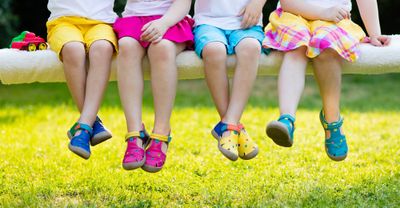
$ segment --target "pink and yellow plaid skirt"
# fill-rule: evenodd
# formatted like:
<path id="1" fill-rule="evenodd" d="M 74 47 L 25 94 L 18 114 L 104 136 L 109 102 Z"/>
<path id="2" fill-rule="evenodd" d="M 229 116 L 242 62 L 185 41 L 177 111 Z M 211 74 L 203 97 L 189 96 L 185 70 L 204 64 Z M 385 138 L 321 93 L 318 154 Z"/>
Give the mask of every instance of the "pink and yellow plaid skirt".
<path id="1" fill-rule="evenodd" d="M 326 49 L 330 48 L 336 51 L 340 56 L 349 61 L 354 62 L 359 56 L 358 45 L 366 36 L 362 28 L 348 19 L 343 20 L 338 23 L 317 20 L 315 21 L 309 21 L 300 16 L 285 12 L 279 7 L 272 13 L 269 18 L 270 23 L 265 28 L 266 37 L 263 42 L 263 46 L 266 48 L 270 48 L 282 51 L 290 51 L 305 45 L 307 48 L 306 57 L 313 58 L 317 56 Z"/>

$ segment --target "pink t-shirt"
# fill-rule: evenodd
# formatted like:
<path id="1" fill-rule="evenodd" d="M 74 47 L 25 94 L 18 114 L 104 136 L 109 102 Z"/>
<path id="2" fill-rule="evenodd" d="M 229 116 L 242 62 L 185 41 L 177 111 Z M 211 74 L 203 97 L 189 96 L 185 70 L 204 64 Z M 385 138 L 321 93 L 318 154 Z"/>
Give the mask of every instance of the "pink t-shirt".
<path id="1" fill-rule="evenodd" d="M 123 13 L 122 14 L 123 17 L 136 16 L 147 16 L 164 15 L 170 7 L 172 4 L 174 0 L 128 0 Z"/>

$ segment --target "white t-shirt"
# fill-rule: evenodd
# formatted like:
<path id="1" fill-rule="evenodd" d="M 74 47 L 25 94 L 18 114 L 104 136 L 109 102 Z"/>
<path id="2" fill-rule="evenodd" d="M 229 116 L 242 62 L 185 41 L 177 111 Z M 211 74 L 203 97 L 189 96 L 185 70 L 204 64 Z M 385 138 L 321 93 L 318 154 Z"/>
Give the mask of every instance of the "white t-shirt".
<path id="1" fill-rule="evenodd" d="M 49 20 L 52 20 L 64 16 L 75 16 L 88 18 L 90 19 L 102 21 L 108 23 L 114 23 L 118 16 L 113 10 L 114 4 L 114 0 L 49 0 L 48 4 L 48 8 L 51 13 Z"/>
<path id="2" fill-rule="evenodd" d="M 350 0 L 305 0 L 306 2 L 314 4 L 322 7 L 327 8 L 337 5 L 346 5 L 350 12 L 352 8 L 352 4 Z"/>
<path id="3" fill-rule="evenodd" d="M 195 26 L 206 24 L 214 26 L 223 29 L 228 30 L 232 30 L 241 29 L 241 22 L 244 16 L 238 16 L 243 8 L 251 1 L 249 0 L 196 0 L 195 5 L 195 13 L 194 18 L 195 22 Z M 262 26 L 262 16 L 257 24 Z"/>
<path id="4" fill-rule="evenodd" d="M 123 17 L 136 16 L 147 16 L 164 15 L 170 7 L 172 4 L 174 0 L 128 0 L 123 13 L 122 14 Z"/>

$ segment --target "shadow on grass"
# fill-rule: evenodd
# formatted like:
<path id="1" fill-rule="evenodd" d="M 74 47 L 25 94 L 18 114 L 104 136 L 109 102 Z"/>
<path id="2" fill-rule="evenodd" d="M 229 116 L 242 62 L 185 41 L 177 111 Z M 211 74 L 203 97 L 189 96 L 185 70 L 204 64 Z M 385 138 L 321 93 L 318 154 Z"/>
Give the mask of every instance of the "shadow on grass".
<path id="1" fill-rule="evenodd" d="M 354 111 L 396 111 L 400 110 L 400 96 L 398 92 L 400 88 L 400 74 L 386 74 L 384 75 L 346 75 L 343 77 L 342 98 L 341 105 L 343 109 Z M 13 107 L 24 108 L 28 106 L 32 107 L 39 106 L 56 106 L 63 105 L 74 107 L 65 83 L 51 83 L 37 84 L 5 85 L 0 85 L 0 108 Z M 213 108 L 214 106 L 204 80 L 180 80 L 175 105 L 176 109 L 184 108 L 199 107 Z M 277 77 L 272 77 L 259 77 L 256 81 L 252 95 L 249 101 L 249 106 L 261 108 L 278 108 L 277 85 Z M 299 108 L 302 109 L 318 110 L 322 107 L 318 89 L 313 77 L 309 76 L 306 80 L 306 86 Z M 106 107 L 120 107 L 120 103 L 117 86 L 116 82 L 110 82 L 102 105 Z M 150 82 L 146 82 L 143 102 L 144 106 L 153 106 L 153 101 L 150 86 Z"/>

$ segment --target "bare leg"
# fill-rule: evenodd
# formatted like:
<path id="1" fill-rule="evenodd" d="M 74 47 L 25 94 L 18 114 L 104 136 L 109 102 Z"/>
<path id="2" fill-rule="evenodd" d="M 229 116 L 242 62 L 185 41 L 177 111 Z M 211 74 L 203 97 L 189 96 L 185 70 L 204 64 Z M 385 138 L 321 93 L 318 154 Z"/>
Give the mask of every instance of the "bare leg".
<path id="1" fill-rule="evenodd" d="M 70 42 L 65 44 L 61 52 L 63 59 L 64 68 L 64 72 L 68 88 L 75 103 L 79 111 L 82 112 L 85 95 L 86 75 L 86 54 L 84 45 L 80 42 Z"/>
<path id="2" fill-rule="evenodd" d="M 283 61 L 280 70 L 278 81 L 278 85 L 279 105 L 281 114 L 288 114 L 294 117 L 296 113 L 297 109 L 302 93 L 304 89 L 305 81 L 305 76 L 308 59 L 305 54 L 306 47 L 302 47 L 285 53 Z"/>
<path id="3" fill-rule="evenodd" d="M 127 126 L 128 133 L 129 132 L 142 130 L 142 104 L 144 84 L 143 78 L 142 65 L 142 60 L 145 54 L 145 49 L 134 39 L 127 37 L 119 40 L 118 70 L 118 85 L 121 102 L 124 110 Z"/>
<path id="4" fill-rule="evenodd" d="M 315 77 L 318 83 L 323 104 L 323 108 L 325 115 L 326 120 L 330 123 L 338 120 L 340 113 L 340 104 L 341 82 L 341 57 L 333 50 L 329 49 L 321 53 L 318 57 L 314 58 L 314 71 Z"/>
<path id="5" fill-rule="evenodd" d="M 202 54 L 204 63 L 205 75 L 208 87 L 212 96 L 214 102 L 216 106 L 221 119 L 225 116 L 229 103 L 229 81 L 227 75 L 227 68 L 226 64 L 227 58 L 226 46 L 222 43 L 218 42 L 213 42 L 206 45 L 203 50 Z"/>
<path id="6" fill-rule="evenodd" d="M 255 39 L 251 38 L 246 38 L 241 41 L 236 47 L 237 64 L 233 80 L 231 97 L 230 99 L 228 108 L 223 120 L 226 123 L 233 124 L 237 125 L 239 122 L 247 102 L 252 90 L 253 84 L 256 78 L 261 50 L 261 46 L 259 42 Z"/>
<path id="7" fill-rule="evenodd" d="M 105 40 L 98 40 L 91 45 L 89 52 L 89 57 L 90 63 L 87 78 L 86 87 L 86 91 L 83 109 L 79 121 L 83 123 L 88 124 L 92 126 L 96 118 L 107 84 L 108 84 L 111 66 L 111 62 L 114 49 L 111 43 Z"/>
<path id="8" fill-rule="evenodd" d="M 184 49 L 185 45 L 183 44 L 176 44 L 167 40 L 163 40 L 155 44 L 151 44 L 148 50 L 148 55 L 151 67 L 151 83 L 154 100 L 155 116 L 153 133 L 164 135 L 169 135 L 171 127 L 170 126 L 170 119 L 174 103 L 177 85 L 177 75 L 176 56 Z"/>

